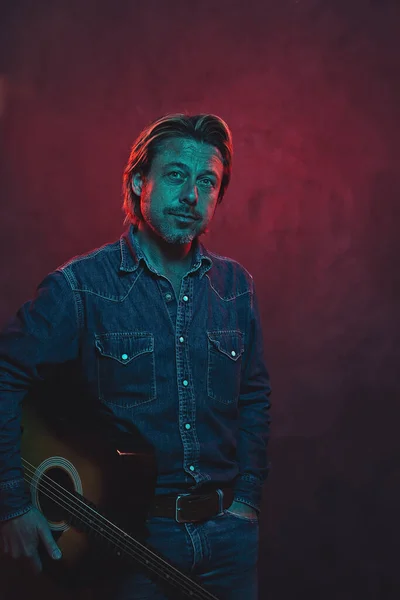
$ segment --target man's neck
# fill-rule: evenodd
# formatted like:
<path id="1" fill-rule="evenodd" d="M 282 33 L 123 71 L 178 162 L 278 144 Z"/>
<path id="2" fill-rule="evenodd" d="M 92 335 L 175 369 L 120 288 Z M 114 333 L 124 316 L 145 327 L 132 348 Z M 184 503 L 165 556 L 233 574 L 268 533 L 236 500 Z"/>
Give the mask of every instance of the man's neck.
<path id="1" fill-rule="evenodd" d="M 166 242 L 147 228 L 139 226 L 136 233 L 138 241 L 143 252 L 151 265 L 154 269 L 163 274 L 187 272 L 189 270 L 192 260 L 192 242 L 185 244 L 171 244 Z"/>

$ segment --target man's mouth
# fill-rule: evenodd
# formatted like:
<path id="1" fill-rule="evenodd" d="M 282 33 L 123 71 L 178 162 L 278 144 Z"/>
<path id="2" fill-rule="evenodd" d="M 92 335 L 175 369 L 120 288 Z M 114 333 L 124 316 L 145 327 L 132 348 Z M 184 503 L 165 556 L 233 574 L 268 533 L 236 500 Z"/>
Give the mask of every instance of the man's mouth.
<path id="1" fill-rule="evenodd" d="M 191 214 L 170 212 L 172 213 L 169 214 L 171 214 L 177 218 L 186 221 L 193 221 L 198 220 L 198 217 Z"/>

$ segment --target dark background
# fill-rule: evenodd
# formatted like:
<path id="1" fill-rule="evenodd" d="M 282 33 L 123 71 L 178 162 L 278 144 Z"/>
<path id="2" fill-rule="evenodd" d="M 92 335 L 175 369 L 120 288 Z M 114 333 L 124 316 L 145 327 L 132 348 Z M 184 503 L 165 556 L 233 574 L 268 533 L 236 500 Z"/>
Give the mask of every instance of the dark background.
<path id="1" fill-rule="evenodd" d="M 400 470 L 399 465 L 399 355 L 400 149 L 400 5 L 395 1 L 385 0 L 130 0 L 17 0 L 0 3 L 0 100 L 1 164 L 0 168 L 1 324 L 28 297 L 45 274 L 70 257 L 118 237 L 122 230 L 121 175 L 133 139 L 147 122 L 167 112 L 213 112 L 222 116 L 232 128 L 235 146 L 233 181 L 205 241 L 211 249 L 241 261 L 255 277 L 261 305 L 268 363 L 273 383 L 273 437 L 270 448 L 272 470 L 264 497 L 261 530 L 260 582 L 262 599 L 382 600 L 400 598 L 399 539 Z"/>

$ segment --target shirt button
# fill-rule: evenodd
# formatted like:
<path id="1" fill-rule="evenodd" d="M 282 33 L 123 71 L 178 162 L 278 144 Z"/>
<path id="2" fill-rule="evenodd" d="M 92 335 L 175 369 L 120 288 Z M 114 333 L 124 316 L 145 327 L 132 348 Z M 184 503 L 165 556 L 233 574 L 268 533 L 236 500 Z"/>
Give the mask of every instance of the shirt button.
<path id="1" fill-rule="evenodd" d="M 192 426 L 188 423 L 187 424 L 186 422 L 185 427 L 188 431 L 191 427 Z"/>
<path id="2" fill-rule="evenodd" d="M 172 299 L 172 295 L 170 293 L 166 293 L 165 298 L 168 302 L 169 301 Z"/>
<path id="3" fill-rule="evenodd" d="M 128 359 L 128 355 L 125 353 L 121 355 L 122 360 L 126 360 Z"/>
<path id="4" fill-rule="evenodd" d="M 181 336 L 179 339 L 179 340 L 182 344 L 184 341 L 184 337 Z"/>
<path id="5" fill-rule="evenodd" d="M 193 472 L 195 469 L 195 468 L 192 464 L 190 467 L 189 465 L 189 470 Z"/>
<path id="6" fill-rule="evenodd" d="M 183 301 L 186 302 L 189 300 L 188 296 L 186 295 L 183 296 Z"/>
<path id="7" fill-rule="evenodd" d="M 185 387 L 188 386 L 188 382 L 185 378 L 185 380 L 183 380 L 183 384 Z"/>
<path id="8" fill-rule="evenodd" d="M 235 357 L 236 355 L 236 353 L 233 349 L 231 352 L 232 357 Z"/>

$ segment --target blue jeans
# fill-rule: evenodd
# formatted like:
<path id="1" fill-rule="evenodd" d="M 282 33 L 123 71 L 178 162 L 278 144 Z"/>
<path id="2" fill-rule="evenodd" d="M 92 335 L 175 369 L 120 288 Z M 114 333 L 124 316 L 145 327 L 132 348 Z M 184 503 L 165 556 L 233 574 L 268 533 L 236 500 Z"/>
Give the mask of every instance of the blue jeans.
<path id="1" fill-rule="evenodd" d="M 180 524 L 170 518 L 154 517 L 148 521 L 149 538 L 148 543 L 187 575 L 194 576 L 199 583 L 220 600 L 257 600 L 257 568 L 259 527 L 257 518 L 250 519 L 237 516 L 225 509 L 221 514 L 205 522 Z M 107 586 L 102 588 L 104 598 L 115 600 L 166 600 L 172 598 L 177 598 L 177 594 L 169 596 L 161 587 L 139 571 L 108 579 Z"/>

